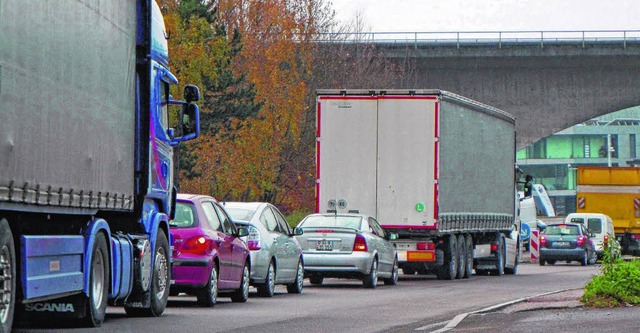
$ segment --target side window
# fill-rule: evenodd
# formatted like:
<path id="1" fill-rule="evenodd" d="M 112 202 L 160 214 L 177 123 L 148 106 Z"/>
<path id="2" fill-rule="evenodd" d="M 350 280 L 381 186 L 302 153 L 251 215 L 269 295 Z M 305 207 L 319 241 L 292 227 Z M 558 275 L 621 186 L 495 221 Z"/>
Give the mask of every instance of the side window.
<path id="1" fill-rule="evenodd" d="M 169 103 L 168 105 L 169 97 L 169 84 L 163 80 L 160 80 L 160 109 L 161 107 L 160 122 L 164 129 L 167 129 L 169 126 Z"/>
<path id="2" fill-rule="evenodd" d="M 235 233 L 235 228 L 230 218 L 226 213 L 218 204 L 214 204 L 214 206 L 221 220 L 222 228 L 224 232 L 230 235 L 236 234 Z"/>
<path id="3" fill-rule="evenodd" d="M 215 209 L 214 206 L 213 202 L 204 202 L 202 205 L 203 210 L 208 221 L 211 227 L 215 230 L 217 230 L 222 231 L 221 226 L 221 222 Z"/>
<path id="4" fill-rule="evenodd" d="M 271 208 L 273 212 L 277 219 L 279 229 L 278 231 L 284 234 L 288 235 L 292 234 L 288 224 L 284 218 L 278 210 L 273 207 Z"/>
<path id="5" fill-rule="evenodd" d="M 263 212 L 260 218 L 261 223 L 266 227 L 268 231 L 276 231 L 277 228 L 278 230 L 277 221 L 271 210 L 272 209 L 266 208 Z"/>
<path id="6" fill-rule="evenodd" d="M 378 236 L 383 237 L 385 236 L 385 233 L 378 223 L 374 218 L 370 217 L 368 222 Z"/>

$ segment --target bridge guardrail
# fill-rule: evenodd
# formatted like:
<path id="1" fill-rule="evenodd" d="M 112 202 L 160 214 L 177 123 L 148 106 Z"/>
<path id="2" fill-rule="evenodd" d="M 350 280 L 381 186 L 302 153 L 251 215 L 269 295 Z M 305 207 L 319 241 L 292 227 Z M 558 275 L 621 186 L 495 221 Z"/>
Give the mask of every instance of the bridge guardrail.
<path id="1" fill-rule="evenodd" d="M 460 45 L 495 45 L 500 48 L 504 45 L 513 44 L 523 44 L 538 45 L 542 48 L 547 44 L 577 44 L 585 48 L 589 44 L 617 44 L 626 49 L 628 43 L 640 43 L 640 30 L 586 30 L 582 31 L 489 31 L 475 32 L 471 31 L 451 32 L 353 32 L 317 33 L 314 42 L 326 42 L 335 43 L 339 42 L 358 43 L 375 43 L 396 44 L 404 46 L 411 45 L 417 49 L 421 45 L 438 45 L 449 46 L 456 45 L 459 49 Z"/>

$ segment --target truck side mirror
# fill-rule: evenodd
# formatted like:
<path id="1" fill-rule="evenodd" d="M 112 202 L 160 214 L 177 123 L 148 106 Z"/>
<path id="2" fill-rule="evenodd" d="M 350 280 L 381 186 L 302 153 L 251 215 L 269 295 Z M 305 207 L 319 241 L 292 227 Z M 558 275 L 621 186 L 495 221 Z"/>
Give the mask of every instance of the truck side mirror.
<path id="1" fill-rule="evenodd" d="M 190 140 L 193 139 L 199 135 L 199 107 L 195 104 L 187 104 L 183 106 L 184 109 L 181 121 L 182 129 L 182 141 Z"/>
<path id="2" fill-rule="evenodd" d="M 193 85 L 186 85 L 184 89 L 184 98 L 186 102 L 190 104 L 191 103 L 196 102 L 200 100 L 200 94 L 199 89 L 197 86 Z"/>

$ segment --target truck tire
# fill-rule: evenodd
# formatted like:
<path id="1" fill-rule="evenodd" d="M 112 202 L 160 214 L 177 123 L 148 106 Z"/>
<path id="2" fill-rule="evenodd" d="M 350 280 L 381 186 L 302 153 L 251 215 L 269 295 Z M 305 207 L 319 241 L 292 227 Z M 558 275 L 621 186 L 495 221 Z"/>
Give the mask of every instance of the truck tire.
<path id="1" fill-rule="evenodd" d="M 473 251 L 474 247 L 473 243 L 473 239 L 470 234 L 466 234 L 468 235 L 465 235 L 465 242 L 467 255 L 466 257 L 464 278 L 469 278 L 472 276 L 473 272 Z"/>
<path id="2" fill-rule="evenodd" d="M 457 245 L 457 239 L 455 235 L 451 235 L 446 238 L 444 252 L 444 261 L 443 265 L 437 269 L 436 275 L 439 280 L 453 280 L 457 273 L 458 254 L 457 253 L 458 246 Z"/>
<path id="3" fill-rule="evenodd" d="M 204 307 L 214 307 L 217 301 L 218 291 L 218 281 L 219 283 L 218 269 L 216 263 L 214 262 L 211 270 L 209 280 L 206 286 L 202 289 L 198 291 L 197 296 L 197 302 L 199 306 Z"/>
<path id="4" fill-rule="evenodd" d="M 492 274 L 496 276 L 500 276 L 504 275 L 505 269 L 505 255 L 506 253 L 504 235 L 500 234 L 499 233 L 496 237 L 498 241 L 498 250 L 496 254 L 496 268 L 492 270 Z"/>
<path id="5" fill-rule="evenodd" d="M 141 308 L 125 307 L 125 311 L 128 316 L 137 317 L 159 317 L 164 311 L 168 302 L 170 282 L 169 273 L 169 259 L 170 252 L 167 237 L 163 231 L 159 231 L 156 238 L 154 257 L 154 262 L 150 290 L 150 308 Z"/>
<path id="6" fill-rule="evenodd" d="M 257 286 L 257 290 L 260 297 L 273 297 L 275 290 L 275 270 L 273 261 L 271 261 L 269 265 L 266 277 L 264 283 Z"/>
<path id="7" fill-rule="evenodd" d="M 232 302 L 237 303 L 237 302 L 242 303 L 246 302 L 248 300 L 249 296 L 250 272 L 248 262 L 245 262 L 243 269 L 243 272 L 241 281 L 240 288 L 235 291 L 231 296 Z"/>
<path id="8" fill-rule="evenodd" d="M 464 235 L 460 234 L 457 239 L 457 244 L 458 248 L 457 253 L 458 254 L 457 259 L 458 259 L 457 268 L 456 279 L 461 279 L 464 277 L 467 258 L 467 250 L 466 241 Z"/>
<path id="9" fill-rule="evenodd" d="M 1 219 L 0 222 L 0 332 L 10 332 L 13 322 L 15 308 L 16 292 L 16 262 L 15 249 L 12 232 L 6 219 Z"/>
<path id="10" fill-rule="evenodd" d="M 96 235 L 91 253 L 90 273 L 89 282 L 89 293 L 86 305 L 85 312 L 82 324 L 89 327 L 98 327 L 103 323 L 106 313 L 108 293 L 108 289 L 111 280 L 109 274 L 110 268 L 107 243 L 105 235 L 101 232 Z"/>

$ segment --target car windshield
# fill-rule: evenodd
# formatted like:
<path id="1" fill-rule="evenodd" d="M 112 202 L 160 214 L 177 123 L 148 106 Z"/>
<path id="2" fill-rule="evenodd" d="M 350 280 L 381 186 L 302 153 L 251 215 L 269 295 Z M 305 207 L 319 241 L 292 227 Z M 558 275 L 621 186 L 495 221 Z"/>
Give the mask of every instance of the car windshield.
<path id="1" fill-rule="evenodd" d="M 598 218 L 592 218 L 588 219 L 588 228 L 589 232 L 594 233 L 601 233 L 602 231 L 602 223 L 600 219 Z"/>
<path id="2" fill-rule="evenodd" d="M 310 216 L 305 219 L 301 225 L 301 227 L 342 227 L 356 229 L 360 229 L 362 217 L 356 216 L 328 216 L 318 215 L 316 216 Z"/>
<path id="3" fill-rule="evenodd" d="M 171 227 L 183 228 L 187 228 L 192 227 L 196 225 L 195 208 L 192 204 L 188 204 L 179 202 L 176 205 L 176 210 L 174 219 L 170 223 Z"/>
<path id="4" fill-rule="evenodd" d="M 249 209 L 245 208 L 234 208 L 226 206 L 225 205 L 225 209 L 234 221 L 250 221 L 254 214 L 255 214 L 256 210 Z"/>
<path id="5" fill-rule="evenodd" d="M 579 227 L 576 225 L 551 225 L 546 228 L 545 233 L 547 235 L 579 235 Z"/>

